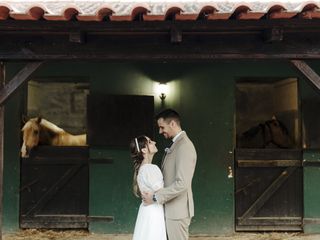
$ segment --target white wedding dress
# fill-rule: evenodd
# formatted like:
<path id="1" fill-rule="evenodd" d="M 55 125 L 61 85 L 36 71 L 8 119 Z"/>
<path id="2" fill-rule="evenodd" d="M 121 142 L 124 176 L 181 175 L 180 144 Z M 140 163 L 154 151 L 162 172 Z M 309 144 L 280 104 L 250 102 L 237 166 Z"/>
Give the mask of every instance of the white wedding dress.
<path id="1" fill-rule="evenodd" d="M 141 203 L 138 214 L 136 222 L 133 236 L 133 240 L 166 240 L 166 232 L 164 214 L 163 205 L 156 203 L 146 206 Z M 145 164 L 140 167 L 137 178 L 138 185 L 141 192 L 154 192 L 158 190 L 163 187 L 163 176 L 158 166 L 153 164 Z"/>

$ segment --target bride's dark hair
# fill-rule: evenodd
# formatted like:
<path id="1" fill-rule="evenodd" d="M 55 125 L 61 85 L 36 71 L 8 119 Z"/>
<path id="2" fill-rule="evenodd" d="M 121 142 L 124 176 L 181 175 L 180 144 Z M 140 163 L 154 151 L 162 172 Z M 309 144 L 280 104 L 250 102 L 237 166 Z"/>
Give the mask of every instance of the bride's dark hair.
<path id="1" fill-rule="evenodd" d="M 143 153 L 142 153 L 141 149 L 146 147 L 147 145 L 148 140 L 147 140 L 146 136 L 142 135 L 140 136 L 135 138 L 131 140 L 130 145 L 130 151 L 131 157 L 133 161 L 134 174 L 133 175 L 133 192 L 136 197 L 141 197 L 141 193 L 138 186 L 137 182 L 137 178 L 138 172 L 142 163 L 142 162 L 144 159 Z"/>

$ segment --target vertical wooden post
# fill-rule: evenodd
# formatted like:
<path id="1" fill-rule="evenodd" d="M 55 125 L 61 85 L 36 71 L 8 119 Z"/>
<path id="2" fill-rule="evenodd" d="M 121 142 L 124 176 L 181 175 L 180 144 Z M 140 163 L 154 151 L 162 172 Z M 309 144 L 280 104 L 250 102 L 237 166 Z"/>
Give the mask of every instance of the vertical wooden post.
<path id="1" fill-rule="evenodd" d="M 4 114 L 5 102 L 23 83 L 27 81 L 30 76 L 43 62 L 30 62 L 9 81 L 8 80 L 6 84 L 5 73 L 5 66 L 4 62 L 0 62 L 0 240 L 2 240 L 3 210 L 3 173 L 4 151 Z"/>
<path id="2" fill-rule="evenodd" d="M 4 147 L 3 141 L 4 139 L 4 105 L 0 105 L 0 240 L 2 240 L 2 230 L 3 220 L 2 222 L 3 214 L 3 173 Z M 5 84 L 5 67 L 4 62 L 0 62 L 0 89 L 4 89 L 3 88 Z"/>

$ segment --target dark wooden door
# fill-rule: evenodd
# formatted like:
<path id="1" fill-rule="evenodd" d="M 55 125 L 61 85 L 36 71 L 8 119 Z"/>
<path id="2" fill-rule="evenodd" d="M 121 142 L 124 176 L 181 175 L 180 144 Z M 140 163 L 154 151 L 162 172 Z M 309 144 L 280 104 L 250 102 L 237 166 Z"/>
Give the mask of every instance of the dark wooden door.
<path id="1" fill-rule="evenodd" d="M 20 228 L 87 228 L 88 202 L 88 147 L 64 147 L 42 146 L 33 150 L 28 158 L 22 159 L 21 172 L 20 207 Z"/>
<path id="2" fill-rule="evenodd" d="M 237 149 L 235 153 L 236 163 L 235 195 L 236 197 L 236 231 L 298 231 L 302 230 L 303 203 L 302 174 L 302 154 L 301 150 L 277 149 Z"/>

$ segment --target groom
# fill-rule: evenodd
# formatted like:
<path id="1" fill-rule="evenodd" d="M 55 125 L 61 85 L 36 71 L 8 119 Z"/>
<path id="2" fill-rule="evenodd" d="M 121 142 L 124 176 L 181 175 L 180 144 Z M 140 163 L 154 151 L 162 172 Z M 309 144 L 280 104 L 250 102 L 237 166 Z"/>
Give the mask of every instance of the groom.
<path id="1" fill-rule="evenodd" d="M 165 206 L 165 216 L 167 233 L 169 240 L 187 240 L 189 236 L 189 227 L 191 219 L 194 215 L 194 205 L 191 185 L 193 176 L 195 170 L 197 155 L 193 144 L 187 135 L 185 131 L 182 131 L 180 123 L 180 117 L 178 113 L 171 109 L 166 109 L 158 114 L 156 118 L 159 129 L 159 134 L 161 134 L 167 139 L 172 139 L 173 143 L 167 151 L 161 167 L 164 178 L 164 187 L 155 193 L 143 193 L 142 196 L 145 204 L 149 204 L 156 202 Z"/>

